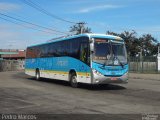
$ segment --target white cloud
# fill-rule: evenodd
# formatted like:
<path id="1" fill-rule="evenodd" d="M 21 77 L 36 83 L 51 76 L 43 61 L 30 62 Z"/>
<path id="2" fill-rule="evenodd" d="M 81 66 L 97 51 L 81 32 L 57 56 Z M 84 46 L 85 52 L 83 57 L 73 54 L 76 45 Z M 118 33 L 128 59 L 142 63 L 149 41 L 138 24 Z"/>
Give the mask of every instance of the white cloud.
<path id="1" fill-rule="evenodd" d="M 0 2 L 0 10 L 7 11 L 15 10 L 20 8 L 21 7 L 17 4 L 9 3 L 4 2 Z"/>
<path id="2" fill-rule="evenodd" d="M 108 9 L 113 9 L 120 8 L 123 6 L 115 5 L 98 5 L 100 6 L 95 6 L 84 8 L 81 9 L 76 12 L 79 13 L 88 13 L 94 11 L 98 11 Z"/>
<path id="3" fill-rule="evenodd" d="M 54 37 L 54 35 L 45 33 L 38 31 L 27 29 L 20 26 L 10 24 L 6 23 L 7 24 L 3 23 L 4 24 L 0 23 L 0 40 L 1 44 L 0 45 L 0 49 L 10 49 L 8 48 L 15 49 L 24 49 L 28 46 L 35 44 L 43 43 L 47 41 L 48 40 L 49 40 Z"/>

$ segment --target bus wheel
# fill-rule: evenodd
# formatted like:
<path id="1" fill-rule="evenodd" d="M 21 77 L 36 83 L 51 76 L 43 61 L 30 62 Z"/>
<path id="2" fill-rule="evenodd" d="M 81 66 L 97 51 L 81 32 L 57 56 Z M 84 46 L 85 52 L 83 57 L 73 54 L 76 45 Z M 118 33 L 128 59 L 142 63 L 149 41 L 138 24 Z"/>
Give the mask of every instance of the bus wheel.
<path id="1" fill-rule="evenodd" d="M 40 74 L 39 70 L 36 70 L 36 75 L 35 76 L 36 80 L 40 80 Z"/>
<path id="2" fill-rule="evenodd" d="M 72 73 L 70 79 L 70 83 L 73 88 L 77 88 L 78 86 L 77 77 L 75 73 Z"/>

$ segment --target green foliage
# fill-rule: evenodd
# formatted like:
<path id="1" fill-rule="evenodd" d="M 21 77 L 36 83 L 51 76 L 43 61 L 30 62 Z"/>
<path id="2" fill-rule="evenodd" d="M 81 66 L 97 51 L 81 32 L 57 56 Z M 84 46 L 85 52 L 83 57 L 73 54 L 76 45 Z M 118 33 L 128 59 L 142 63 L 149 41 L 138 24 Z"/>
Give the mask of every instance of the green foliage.
<path id="1" fill-rule="evenodd" d="M 158 44 L 157 44 L 158 42 L 153 36 L 149 34 L 145 34 L 139 37 L 137 37 L 137 34 L 134 30 L 130 32 L 129 31 L 125 31 L 121 33 L 120 34 L 108 31 L 107 30 L 107 34 L 119 36 L 125 40 L 127 51 L 129 56 L 135 56 L 139 54 L 141 51 L 142 53 L 142 55 L 145 56 L 151 56 L 156 55 L 158 51 L 157 52 L 158 48 Z"/>

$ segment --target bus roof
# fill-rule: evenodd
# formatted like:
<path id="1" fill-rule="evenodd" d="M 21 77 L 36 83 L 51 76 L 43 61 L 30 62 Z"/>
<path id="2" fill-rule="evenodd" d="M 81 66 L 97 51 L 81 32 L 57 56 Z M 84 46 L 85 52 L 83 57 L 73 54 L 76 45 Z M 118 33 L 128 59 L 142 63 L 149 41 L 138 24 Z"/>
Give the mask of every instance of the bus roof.
<path id="1" fill-rule="evenodd" d="M 29 46 L 27 47 L 32 47 L 36 46 L 43 45 L 55 42 L 66 40 L 74 38 L 82 37 L 97 38 L 106 38 L 110 39 L 123 41 L 123 39 L 121 37 L 112 35 L 100 34 L 86 33 L 84 34 L 74 35 L 66 37 L 59 38 L 57 39 L 53 39 L 53 41 L 48 42 L 34 45 Z"/>

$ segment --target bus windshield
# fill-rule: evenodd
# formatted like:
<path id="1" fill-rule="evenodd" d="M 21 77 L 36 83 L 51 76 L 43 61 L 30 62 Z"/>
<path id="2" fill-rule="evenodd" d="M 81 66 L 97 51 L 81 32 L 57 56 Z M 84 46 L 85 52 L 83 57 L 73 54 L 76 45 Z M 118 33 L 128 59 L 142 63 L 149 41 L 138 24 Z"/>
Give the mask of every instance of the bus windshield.
<path id="1" fill-rule="evenodd" d="M 127 57 L 125 45 L 123 43 L 111 42 L 110 40 L 102 39 L 95 39 L 95 49 L 93 59 L 93 61 L 101 64 L 110 65 L 123 65 L 127 64 Z"/>

